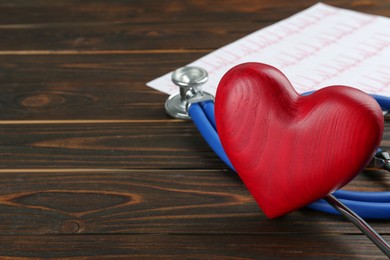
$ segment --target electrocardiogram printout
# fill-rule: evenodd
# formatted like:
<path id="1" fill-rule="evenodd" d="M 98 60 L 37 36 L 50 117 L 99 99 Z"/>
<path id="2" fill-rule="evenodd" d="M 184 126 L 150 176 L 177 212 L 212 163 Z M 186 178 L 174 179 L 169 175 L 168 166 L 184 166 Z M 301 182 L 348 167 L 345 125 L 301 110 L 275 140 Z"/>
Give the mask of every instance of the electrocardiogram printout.
<path id="1" fill-rule="evenodd" d="M 345 85 L 358 88 L 368 93 L 390 96 L 390 19 L 385 17 L 370 15 L 318 3 L 311 7 L 286 19 L 251 34 L 219 49 L 187 65 L 199 66 L 207 70 L 209 74 L 209 81 L 203 86 L 203 90 L 215 95 L 216 89 L 221 78 L 229 69 L 238 64 L 246 62 L 259 62 L 269 64 L 279 69 L 287 76 L 294 87 L 299 93 L 319 89 L 331 85 Z M 169 94 L 177 93 L 179 88 L 171 82 L 171 72 L 147 83 L 148 86 Z"/>

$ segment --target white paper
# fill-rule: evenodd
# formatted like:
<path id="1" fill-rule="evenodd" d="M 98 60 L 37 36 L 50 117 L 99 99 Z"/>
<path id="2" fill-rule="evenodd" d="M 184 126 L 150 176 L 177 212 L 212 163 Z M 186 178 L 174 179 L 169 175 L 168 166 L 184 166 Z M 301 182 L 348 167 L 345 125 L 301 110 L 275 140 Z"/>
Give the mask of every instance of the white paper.
<path id="1" fill-rule="evenodd" d="M 371 94 L 377 94 L 390 96 L 390 19 L 385 17 L 370 15 L 348 10 L 333 7 L 320 3 L 277 23 L 255 32 L 215 51 L 187 65 L 203 67 L 209 74 L 209 80 L 202 89 L 214 95 L 221 78 L 229 69 L 238 64 L 246 62 L 258 62 L 270 64 L 281 70 L 289 79 L 299 93 L 319 89 L 331 85 L 345 85 L 357 88 Z M 147 83 L 148 86 L 169 94 L 177 93 L 179 88 L 171 82 L 171 72 Z"/>

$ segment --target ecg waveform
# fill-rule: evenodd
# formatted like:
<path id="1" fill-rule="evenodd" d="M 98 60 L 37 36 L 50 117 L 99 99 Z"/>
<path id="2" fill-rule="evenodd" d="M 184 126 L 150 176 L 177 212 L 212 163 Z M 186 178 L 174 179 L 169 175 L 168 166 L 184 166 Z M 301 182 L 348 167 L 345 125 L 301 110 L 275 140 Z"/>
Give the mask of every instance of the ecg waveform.
<path id="1" fill-rule="evenodd" d="M 208 71 L 209 79 L 203 89 L 215 95 L 219 80 L 229 69 L 238 64 L 246 62 L 258 62 L 270 64 L 281 70 L 289 79 L 298 92 L 303 92 L 315 90 L 331 85 L 348 85 L 362 90 L 372 94 L 380 94 L 390 96 L 390 19 L 386 18 L 333 7 L 320 3 L 284 20 L 253 33 L 219 49 L 189 64 L 202 67 Z M 170 73 L 148 83 L 149 86 L 170 94 L 177 92 L 178 88 L 171 82 Z"/>

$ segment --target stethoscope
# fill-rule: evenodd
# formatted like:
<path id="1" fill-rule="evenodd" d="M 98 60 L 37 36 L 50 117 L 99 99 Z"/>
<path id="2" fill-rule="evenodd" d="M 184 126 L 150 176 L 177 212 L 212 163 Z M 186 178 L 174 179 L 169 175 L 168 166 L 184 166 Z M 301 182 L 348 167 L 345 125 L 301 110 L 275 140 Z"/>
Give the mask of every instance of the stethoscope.
<path id="1" fill-rule="evenodd" d="M 201 86 L 208 80 L 208 72 L 202 68 L 193 66 L 186 66 L 178 69 L 172 73 L 172 80 L 175 85 L 179 86 L 180 92 L 171 96 L 166 100 L 165 105 L 166 112 L 172 117 L 180 119 L 192 120 L 208 144 L 224 163 L 230 168 L 235 171 L 220 142 L 216 128 L 216 124 L 214 114 L 214 97 L 210 94 L 202 90 Z M 390 258 L 390 246 L 384 239 L 363 220 L 363 218 L 372 219 L 390 219 L 390 192 L 363 192 L 342 190 L 338 190 L 325 198 L 315 202 L 306 207 L 332 214 L 341 214 L 353 223 L 366 235 Z M 390 154 L 379 149 L 377 153 L 367 167 L 372 168 L 384 169 L 390 172 Z M 384 111 L 390 110 L 390 97 L 376 95 L 372 95 L 376 100 Z M 306 93 L 302 95 L 307 95 L 311 93 Z"/>

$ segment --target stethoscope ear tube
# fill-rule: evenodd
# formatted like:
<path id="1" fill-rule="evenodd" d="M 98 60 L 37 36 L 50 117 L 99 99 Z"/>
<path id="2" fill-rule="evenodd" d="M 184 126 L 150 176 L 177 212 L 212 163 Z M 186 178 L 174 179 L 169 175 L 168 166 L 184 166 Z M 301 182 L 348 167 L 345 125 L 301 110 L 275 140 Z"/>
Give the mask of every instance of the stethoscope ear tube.
<path id="1" fill-rule="evenodd" d="M 338 198 L 342 203 L 346 205 L 357 214 L 361 217 L 365 219 L 390 219 L 390 202 L 372 202 L 348 200 Z M 324 200 L 322 199 L 305 206 L 311 209 L 320 211 L 332 214 L 341 214 L 337 210 Z M 336 198 L 338 197 L 334 194 L 333 194 Z"/>
<path id="2" fill-rule="evenodd" d="M 212 149 L 226 165 L 230 168 L 235 171 L 233 166 L 227 156 L 224 150 L 220 141 L 217 133 L 214 127 L 215 125 L 215 120 L 210 122 L 209 118 L 208 119 L 207 114 L 211 115 L 213 114 L 209 114 L 214 111 L 213 102 L 209 101 L 208 104 L 208 113 L 203 110 L 200 103 L 195 103 L 190 105 L 188 112 L 198 129 L 206 141 Z M 214 121 L 214 125 L 210 123 Z M 214 119 L 214 116 L 211 117 Z"/>
<path id="3" fill-rule="evenodd" d="M 390 110 L 390 97 L 383 96 L 379 95 L 372 94 L 371 96 L 377 101 L 380 106 L 381 106 L 382 110 Z"/>
<path id="4" fill-rule="evenodd" d="M 341 200 L 345 205 L 355 211 L 360 217 L 368 219 L 390 219 L 390 192 L 360 192 L 343 190 L 339 190 L 332 194 L 337 198 Z M 189 108 L 188 112 L 197 127 L 206 141 L 212 149 L 233 171 L 235 171 L 220 142 L 216 128 L 214 113 L 214 102 L 208 100 L 207 102 L 193 103 Z M 323 200 L 319 200 L 307 206 L 309 208 L 333 214 L 341 214 Z M 383 109 L 390 109 L 390 98 L 374 95 L 375 100 L 376 99 Z"/>

